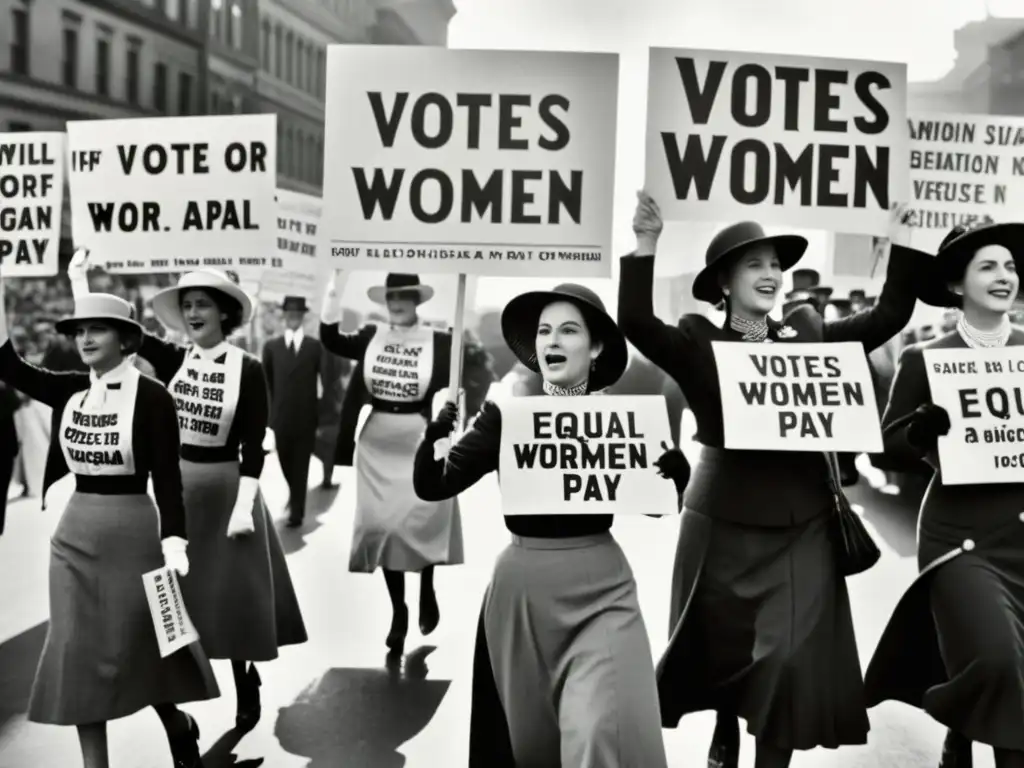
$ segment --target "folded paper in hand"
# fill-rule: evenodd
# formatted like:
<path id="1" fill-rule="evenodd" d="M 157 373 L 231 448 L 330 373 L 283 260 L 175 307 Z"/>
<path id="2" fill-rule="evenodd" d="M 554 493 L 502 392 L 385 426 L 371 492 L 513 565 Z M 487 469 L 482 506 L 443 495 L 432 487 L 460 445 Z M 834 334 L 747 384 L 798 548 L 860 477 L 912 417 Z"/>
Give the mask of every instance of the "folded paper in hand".
<path id="1" fill-rule="evenodd" d="M 165 567 L 143 574 L 142 578 L 162 658 L 166 657 L 194 642 L 198 641 L 199 637 L 187 613 L 176 573 L 170 569 Z"/>

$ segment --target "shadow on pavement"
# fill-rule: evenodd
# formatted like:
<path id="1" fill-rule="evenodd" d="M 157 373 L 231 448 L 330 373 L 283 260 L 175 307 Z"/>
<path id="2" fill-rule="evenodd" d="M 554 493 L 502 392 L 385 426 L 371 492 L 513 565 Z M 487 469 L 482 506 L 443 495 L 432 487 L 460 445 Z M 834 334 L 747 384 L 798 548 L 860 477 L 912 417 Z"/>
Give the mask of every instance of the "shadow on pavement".
<path id="1" fill-rule="evenodd" d="M 45 639 L 49 622 L 43 622 L 0 644 L 0 735 L 9 720 L 27 712 L 32 683 Z"/>
<path id="2" fill-rule="evenodd" d="M 406 758 L 397 749 L 421 732 L 434 716 L 450 685 L 448 680 L 427 680 L 426 658 L 435 648 L 424 646 L 409 653 L 400 667 L 391 660 L 384 669 L 335 668 L 328 671 L 305 690 L 293 704 L 280 710 L 275 732 L 281 747 L 291 754 L 309 758 L 308 768 L 402 768 Z"/>
<path id="3" fill-rule="evenodd" d="M 337 486 L 329 488 L 324 488 L 318 485 L 307 492 L 307 508 L 302 528 L 293 529 L 286 527 L 283 520 L 279 528 L 279 534 L 283 550 L 286 555 L 290 555 L 306 547 L 305 538 L 322 526 L 317 519 L 331 509 L 340 490 Z"/>

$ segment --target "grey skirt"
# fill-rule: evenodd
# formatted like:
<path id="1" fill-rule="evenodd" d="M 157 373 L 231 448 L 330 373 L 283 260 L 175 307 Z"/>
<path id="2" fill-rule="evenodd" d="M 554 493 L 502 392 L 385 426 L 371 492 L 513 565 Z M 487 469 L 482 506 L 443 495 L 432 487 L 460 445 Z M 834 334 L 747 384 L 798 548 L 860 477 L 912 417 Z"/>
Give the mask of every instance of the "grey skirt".
<path id="1" fill-rule="evenodd" d="M 190 573 L 182 581 L 182 589 L 202 646 L 210 658 L 244 661 L 265 661 L 277 658 L 279 647 L 306 642 L 307 634 L 279 538 L 261 493 L 257 492 L 254 514 L 255 531 L 247 536 L 229 538 L 226 532 L 239 487 L 239 466 L 237 462 L 197 463 L 181 460 L 189 547 Z"/>
<path id="2" fill-rule="evenodd" d="M 622 551 L 609 532 L 591 536 L 563 539 L 516 538 L 500 556 L 484 602 L 482 622 L 485 643 L 478 643 L 478 654 L 488 656 L 490 664 L 475 664 L 473 706 L 487 709 L 473 714 L 471 766 L 565 767 L 579 768 L 665 768 L 667 762 L 662 738 L 652 655 L 647 632 L 640 610 L 632 571 Z M 482 754 L 477 745 L 490 743 L 491 754 Z"/>
<path id="3" fill-rule="evenodd" d="M 50 621 L 31 694 L 28 717 L 34 722 L 58 725 L 80 725 L 123 718 L 151 705 L 209 700 L 220 695 L 209 661 L 196 643 L 162 659 L 143 586 L 142 575 L 163 566 L 157 509 L 148 495 L 110 496 L 74 492 L 51 539 L 49 574 Z"/>

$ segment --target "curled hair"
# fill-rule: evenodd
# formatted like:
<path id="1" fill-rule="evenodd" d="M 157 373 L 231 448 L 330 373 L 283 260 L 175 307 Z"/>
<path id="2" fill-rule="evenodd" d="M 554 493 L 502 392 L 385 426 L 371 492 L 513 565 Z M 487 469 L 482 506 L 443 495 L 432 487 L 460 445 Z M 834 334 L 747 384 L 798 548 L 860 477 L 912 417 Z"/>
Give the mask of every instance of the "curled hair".
<path id="1" fill-rule="evenodd" d="M 241 304 L 231 296 L 224 292 L 214 288 L 201 287 L 203 288 L 191 288 L 187 291 L 199 291 L 209 297 L 217 307 L 220 313 L 226 315 L 221 324 L 222 335 L 226 338 L 232 335 L 242 324 L 243 309 Z M 179 295 L 179 311 L 185 295 L 186 291 L 182 291 Z"/>

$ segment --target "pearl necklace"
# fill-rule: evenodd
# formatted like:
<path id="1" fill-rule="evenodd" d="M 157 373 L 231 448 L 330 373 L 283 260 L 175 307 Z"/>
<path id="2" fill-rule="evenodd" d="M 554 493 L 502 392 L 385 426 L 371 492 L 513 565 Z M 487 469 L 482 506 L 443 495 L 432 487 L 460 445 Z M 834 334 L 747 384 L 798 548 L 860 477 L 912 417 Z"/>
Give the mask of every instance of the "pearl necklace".
<path id="1" fill-rule="evenodd" d="M 742 339 L 745 341 L 762 342 L 766 340 L 768 335 L 768 326 L 766 320 L 752 321 L 741 318 L 734 315 L 730 315 L 730 327 L 737 332 L 742 334 Z"/>
<path id="2" fill-rule="evenodd" d="M 984 331 L 975 328 L 968 323 L 964 314 L 960 312 L 957 321 L 956 329 L 970 348 L 999 348 L 1005 346 L 1011 333 L 1011 326 L 1008 316 L 1004 314 L 998 328 L 993 331 Z"/>
<path id="3" fill-rule="evenodd" d="M 553 396 L 582 396 L 587 394 L 588 382 L 585 381 L 572 387 L 567 388 L 552 384 L 547 381 L 543 381 L 543 390 L 545 394 Z"/>

